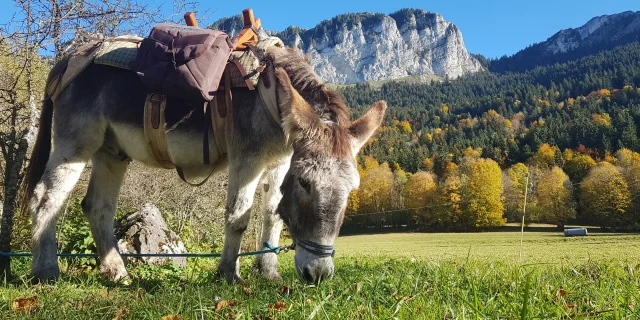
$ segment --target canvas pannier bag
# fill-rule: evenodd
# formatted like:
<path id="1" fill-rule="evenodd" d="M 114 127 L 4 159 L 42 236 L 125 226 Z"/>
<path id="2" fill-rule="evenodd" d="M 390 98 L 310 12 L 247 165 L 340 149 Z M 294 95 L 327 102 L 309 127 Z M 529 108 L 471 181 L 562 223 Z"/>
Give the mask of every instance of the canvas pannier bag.
<path id="1" fill-rule="evenodd" d="M 151 31 L 149 37 L 144 39 L 141 44 L 136 59 L 136 71 L 142 81 L 150 92 L 192 101 L 211 101 L 215 96 L 230 54 L 236 44 L 224 32 L 219 31 L 179 25 L 162 23 L 155 26 Z"/>

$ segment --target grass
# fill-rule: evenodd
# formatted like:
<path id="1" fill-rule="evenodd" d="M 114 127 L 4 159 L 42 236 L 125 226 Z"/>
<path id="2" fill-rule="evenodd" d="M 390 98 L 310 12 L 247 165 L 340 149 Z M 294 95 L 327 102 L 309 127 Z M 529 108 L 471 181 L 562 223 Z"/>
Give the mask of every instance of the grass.
<path id="1" fill-rule="evenodd" d="M 159 319 L 163 316 L 180 314 L 185 319 L 394 319 L 562 319 L 640 319 L 639 301 L 640 235 L 599 234 L 580 238 L 564 238 L 555 233 L 529 233 L 525 235 L 523 262 L 519 260 L 519 234 L 507 232 L 463 234 L 391 234 L 342 237 L 337 241 L 336 278 L 316 286 L 303 285 L 293 271 L 293 253 L 281 255 L 281 273 L 284 279 L 283 283 L 268 282 L 250 275 L 251 259 L 243 260 L 241 272 L 246 281 L 246 285 L 229 285 L 215 278 L 215 261 L 202 259 L 192 260 L 184 270 L 167 267 L 141 267 L 130 269 L 134 279 L 129 286 L 110 283 L 94 272 L 79 272 L 72 268 L 65 269 L 63 279 L 54 285 L 29 285 L 23 276 L 0 289 L 0 318 L 71 319 L 112 319 L 120 314 L 120 319 Z M 38 301 L 30 311 L 11 310 L 14 299 L 38 296 Z M 28 273 L 28 262 L 16 260 L 14 268 L 19 276 Z M 221 300 L 238 303 L 218 310 L 223 304 Z"/>

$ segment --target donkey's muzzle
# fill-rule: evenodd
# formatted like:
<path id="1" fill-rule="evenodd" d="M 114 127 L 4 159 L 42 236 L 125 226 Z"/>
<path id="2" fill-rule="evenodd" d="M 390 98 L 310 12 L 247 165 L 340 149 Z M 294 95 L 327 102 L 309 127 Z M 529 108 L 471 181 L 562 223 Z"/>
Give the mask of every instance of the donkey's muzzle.
<path id="1" fill-rule="evenodd" d="M 299 246 L 296 247 L 295 261 L 295 265 L 297 272 L 301 279 L 308 283 L 313 284 L 321 282 L 323 280 L 333 278 L 334 270 L 333 260 L 331 256 L 319 256 L 312 253 Z"/>

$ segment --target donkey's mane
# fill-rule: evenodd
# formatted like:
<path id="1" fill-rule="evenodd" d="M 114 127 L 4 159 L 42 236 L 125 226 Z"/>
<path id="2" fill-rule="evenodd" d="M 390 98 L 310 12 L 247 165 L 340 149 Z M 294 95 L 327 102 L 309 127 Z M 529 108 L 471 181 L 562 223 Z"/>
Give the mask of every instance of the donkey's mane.
<path id="1" fill-rule="evenodd" d="M 311 103 L 313 110 L 322 118 L 337 123 L 340 127 L 345 128 L 349 126 L 350 122 L 350 112 L 339 93 L 334 90 L 329 89 L 324 82 L 314 71 L 309 57 L 305 55 L 297 48 L 279 48 L 269 51 L 269 56 L 275 67 L 280 67 L 284 69 L 289 76 L 293 86 L 300 94 L 306 100 Z"/>

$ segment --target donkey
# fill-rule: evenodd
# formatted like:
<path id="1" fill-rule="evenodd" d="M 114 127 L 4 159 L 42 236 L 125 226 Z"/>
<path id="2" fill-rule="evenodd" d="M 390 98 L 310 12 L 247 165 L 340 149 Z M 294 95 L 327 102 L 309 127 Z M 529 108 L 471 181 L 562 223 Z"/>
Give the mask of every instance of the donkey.
<path id="1" fill-rule="evenodd" d="M 261 181 L 266 192 L 262 210 L 263 226 L 261 239 L 277 246 L 284 221 L 296 243 L 295 268 L 302 279 L 311 282 L 334 277 L 333 257 L 325 251 L 332 248 L 342 223 L 349 193 L 360 185 L 355 156 L 380 125 L 387 105 L 384 101 L 377 102 L 360 118 L 351 122 L 348 108 L 338 94 L 328 88 L 313 70 L 309 60 L 297 49 L 272 48 L 266 55 L 274 67 L 277 89 L 277 100 L 281 121 L 276 123 L 257 92 L 242 88 L 232 89 L 233 103 L 229 116 L 231 124 L 225 129 L 226 161 L 217 164 L 215 170 L 229 169 L 229 175 L 225 219 L 225 240 L 218 272 L 230 282 L 241 281 L 238 256 L 244 231 L 247 227 L 255 191 Z M 100 272 L 114 282 L 129 276 L 117 248 L 113 228 L 117 197 L 129 162 L 134 159 L 152 167 L 156 163 L 148 147 L 143 130 L 143 107 L 146 95 L 145 88 L 133 72 L 101 65 L 91 65 L 76 78 L 54 102 L 45 96 L 38 134 L 27 173 L 23 205 L 29 207 L 33 220 L 32 235 L 33 264 L 30 272 L 36 282 L 56 280 L 60 273 L 57 261 L 55 229 L 61 207 L 74 187 L 88 161 L 92 162 L 90 181 L 81 207 L 89 222 L 100 260 Z M 202 163 L 202 135 L 206 120 L 200 105 L 168 97 L 166 118 L 168 151 L 175 164 L 183 168 L 184 174 L 190 178 L 207 175 L 213 168 Z M 254 270 L 268 279 L 279 279 L 277 255 L 269 253 L 256 258 Z M 50 77 L 64 67 L 64 60 L 52 69 Z M 209 147 L 210 159 L 217 159 L 216 148 Z M 215 141 L 210 133 L 209 142 Z"/>

